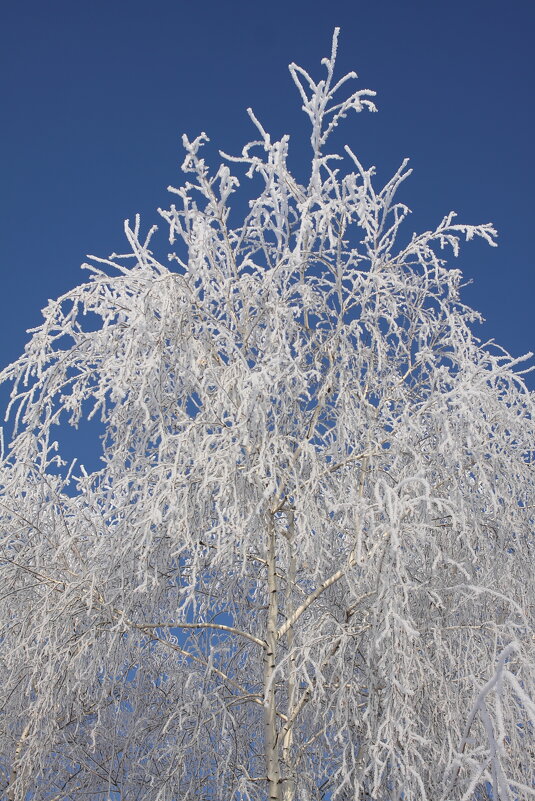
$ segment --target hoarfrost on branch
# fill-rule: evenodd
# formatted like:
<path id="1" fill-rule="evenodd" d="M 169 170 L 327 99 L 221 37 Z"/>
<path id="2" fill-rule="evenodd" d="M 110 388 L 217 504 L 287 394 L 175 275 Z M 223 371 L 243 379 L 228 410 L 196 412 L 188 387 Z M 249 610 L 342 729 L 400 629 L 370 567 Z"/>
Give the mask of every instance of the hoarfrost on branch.
<path id="1" fill-rule="evenodd" d="M 9 411 L 15 430 L 0 467 L 1 652 L 0 783 L 9 801 L 75 799 L 258 801 L 370 800 L 439 801 L 491 798 L 496 801 L 534 798 L 533 460 L 533 398 L 524 386 L 520 363 L 493 343 L 481 344 L 471 329 L 478 316 L 460 300 L 461 273 L 445 263 L 462 239 L 496 239 L 492 225 L 461 225 L 450 212 L 433 231 L 397 239 L 410 210 L 394 196 L 409 172 L 406 161 L 381 190 L 349 146 L 338 156 L 327 149 L 334 129 L 350 111 L 374 110 L 371 91 L 346 92 L 349 76 L 335 80 L 336 31 L 322 81 L 292 63 L 290 70 L 312 129 L 309 179 L 302 186 L 288 168 L 288 136 L 274 142 L 250 109 L 259 137 L 212 171 L 203 157 L 206 135 L 184 141 L 186 182 L 174 192 L 177 204 L 162 212 L 174 250 L 168 262 L 158 259 L 138 220 L 124 226 L 131 253 L 92 261 L 87 282 L 49 303 L 22 356 L 0 374 L 14 385 Z M 89 473 L 64 461 L 57 439 L 92 416 L 102 422 L 102 467 Z M 263 185 L 238 224 L 231 223 L 249 178 Z"/>

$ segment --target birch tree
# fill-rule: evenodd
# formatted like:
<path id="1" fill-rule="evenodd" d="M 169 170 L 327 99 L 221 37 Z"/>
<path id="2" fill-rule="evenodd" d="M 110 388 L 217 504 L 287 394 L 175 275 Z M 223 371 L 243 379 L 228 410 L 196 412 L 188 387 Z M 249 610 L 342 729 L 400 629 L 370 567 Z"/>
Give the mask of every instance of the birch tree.
<path id="1" fill-rule="evenodd" d="M 0 783 L 8 801 L 321 801 L 447 801 L 532 799 L 534 762 L 533 401 L 522 378 L 523 362 L 473 332 L 479 316 L 461 300 L 462 273 L 448 262 L 463 241 L 479 237 L 495 245 L 493 225 L 463 225 L 449 212 L 433 230 L 407 236 L 407 207 L 395 195 L 410 172 L 406 161 L 382 189 L 349 145 L 338 155 L 328 149 L 335 129 L 350 112 L 375 111 L 371 91 L 347 88 L 356 75 L 334 78 L 338 31 L 318 81 L 295 63 L 289 66 L 311 129 L 310 169 L 304 185 L 290 173 L 288 136 L 274 141 L 250 109 L 257 136 L 236 156 L 220 153 L 221 165 L 211 168 L 203 155 L 207 137 L 183 138 L 185 183 L 172 191 L 176 203 L 161 212 L 172 245 L 157 256 L 155 228 L 143 234 L 140 220 L 125 224 L 128 253 L 90 260 L 87 281 L 48 304 L 22 355 L 0 374 L 13 388 L 7 413 L 12 436 L 3 449 L 0 478 L 1 650 Z M 90 470 L 61 456 L 68 432 L 88 419 L 100 420 L 99 469 Z"/>

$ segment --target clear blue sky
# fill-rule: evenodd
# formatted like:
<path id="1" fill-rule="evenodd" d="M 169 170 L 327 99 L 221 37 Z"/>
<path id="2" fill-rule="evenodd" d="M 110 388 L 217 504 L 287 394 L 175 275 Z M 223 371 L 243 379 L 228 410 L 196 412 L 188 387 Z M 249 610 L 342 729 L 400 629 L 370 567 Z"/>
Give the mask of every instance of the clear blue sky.
<path id="1" fill-rule="evenodd" d="M 139 211 L 147 227 L 157 220 L 156 207 L 168 204 L 166 185 L 180 182 L 180 134 L 206 131 L 215 145 L 235 154 L 255 134 L 244 109 L 250 105 L 273 134 L 291 133 L 297 166 L 306 128 L 286 66 L 292 60 L 318 74 L 320 58 L 328 54 L 333 27 L 342 26 L 338 70 L 356 69 L 363 87 L 377 90 L 378 115 L 355 115 L 342 136 L 368 165 L 375 164 L 385 179 L 407 155 L 415 171 L 400 197 L 415 211 L 408 224 L 416 229 L 433 226 L 450 208 L 458 211 L 462 222 L 494 222 L 500 233 L 500 247 L 492 250 L 480 243 L 466 245 L 457 264 L 474 283 L 464 297 L 488 319 L 480 336 L 493 337 L 516 355 L 535 348 L 533 318 L 534 282 L 534 72 L 535 4 L 526 0 L 452 0 L 448 2 L 387 0 L 232 2 L 165 0 L 51 0 L 3 3 L 0 24 L 2 144 L 1 153 L 1 225 L 0 364 L 15 359 L 27 338 L 24 330 L 38 323 L 47 298 L 57 296 L 85 278 L 78 268 L 88 252 L 104 256 L 123 247 L 122 222 Z"/>

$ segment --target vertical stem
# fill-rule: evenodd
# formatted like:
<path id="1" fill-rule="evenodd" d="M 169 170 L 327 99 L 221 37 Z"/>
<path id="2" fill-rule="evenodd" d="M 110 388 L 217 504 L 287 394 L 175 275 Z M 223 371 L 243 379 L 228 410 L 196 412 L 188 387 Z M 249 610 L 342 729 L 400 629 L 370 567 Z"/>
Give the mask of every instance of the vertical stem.
<path id="1" fill-rule="evenodd" d="M 269 801 L 281 801 L 280 794 L 280 771 L 277 736 L 275 687 L 274 677 L 276 664 L 277 646 L 278 601 L 277 594 L 275 540 L 275 529 L 272 516 L 270 515 L 268 527 L 267 567 L 268 589 L 268 601 L 267 632 L 264 659 L 264 744 L 265 750 L 266 772 L 269 788 Z"/>
<path id="2" fill-rule="evenodd" d="M 17 743 L 14 755 L 9 783 L 7 789 L 7 796 L 10 801 L 14 801 L 15 797 L 14 784 L 17 778 L 20 759 L 22 749 L 30 731 L 31 723 L 28 722 L 23 731 Z"/>
<path id="3" fill-rule="evenodd" d="M 282 756 L 288 778 L 284 781 L 283 801 L 293 801 L 295 794 L 295 780 L 294 769 L 291 763 L 291 752 L 293 741 L 293 724 L 285 731 L 282 742 Z M 289 556 L 287 576 L 287 584 L 285 596 L 285 609 L 287 616 L 291 607 L 291 601 L 294 588 L 296 569 L 293 541 L 294 529 L 294 523 L 293 512 L 289 512 L 288 531 L 287 535 Z M 295 655 L 293 651 L 294 633 L 291 625 L 286 634 L 286 638 L 289 655 L 289 672 L 287 684 L 288 706 L 288 715 L 294 707 L 296 691 L 295 680 Z"/>

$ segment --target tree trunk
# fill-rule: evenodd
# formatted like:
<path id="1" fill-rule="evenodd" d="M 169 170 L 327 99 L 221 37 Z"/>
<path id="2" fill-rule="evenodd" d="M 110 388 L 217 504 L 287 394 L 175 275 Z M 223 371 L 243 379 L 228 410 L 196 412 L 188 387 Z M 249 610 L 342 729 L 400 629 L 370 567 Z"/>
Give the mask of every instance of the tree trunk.
<path id="1" fill-rule="evenodd" d="M 272 517 L 270 515 L 268 530 L 267 565 L 268 591 L 268 607 L 266 645 L 264 659 L 264 739 L 266 774 L 269 787 L 269 801 L 281 801 L 280 791 L 281 787 L 280 778 L 280 771 L 277 736 L 275 685 L 274 677 L 276 664 L 278 607 L 276 573 L 275 540 L 275 531 Z"/>
<path id="2" fill-rule="evenodd" d="M 282 741 L 282 753 L 283 761 L 287 775 L 283 787 L 283 801 L 294 801 L 295 793 L 295 771 L 292 761 L 293 725 L 285 731 Z M 288 564 L 286 598 L 286 606 L 285 611 L 288 616 L 291 607 L 292 595 L 294 587 L 296 570 L 293 546 L 294 522 L 292 511 L 289 515 L 289 525 L 287 534 L 288 546 Z M 290 626 L 286 634 L 287 645 L 289 654 L 289 671 L 287 683 L 288 707 L 286 714 L 290 715 L 295 703 L 295 656 L 292 652 L 294 639 L 293 626 Z"/>

